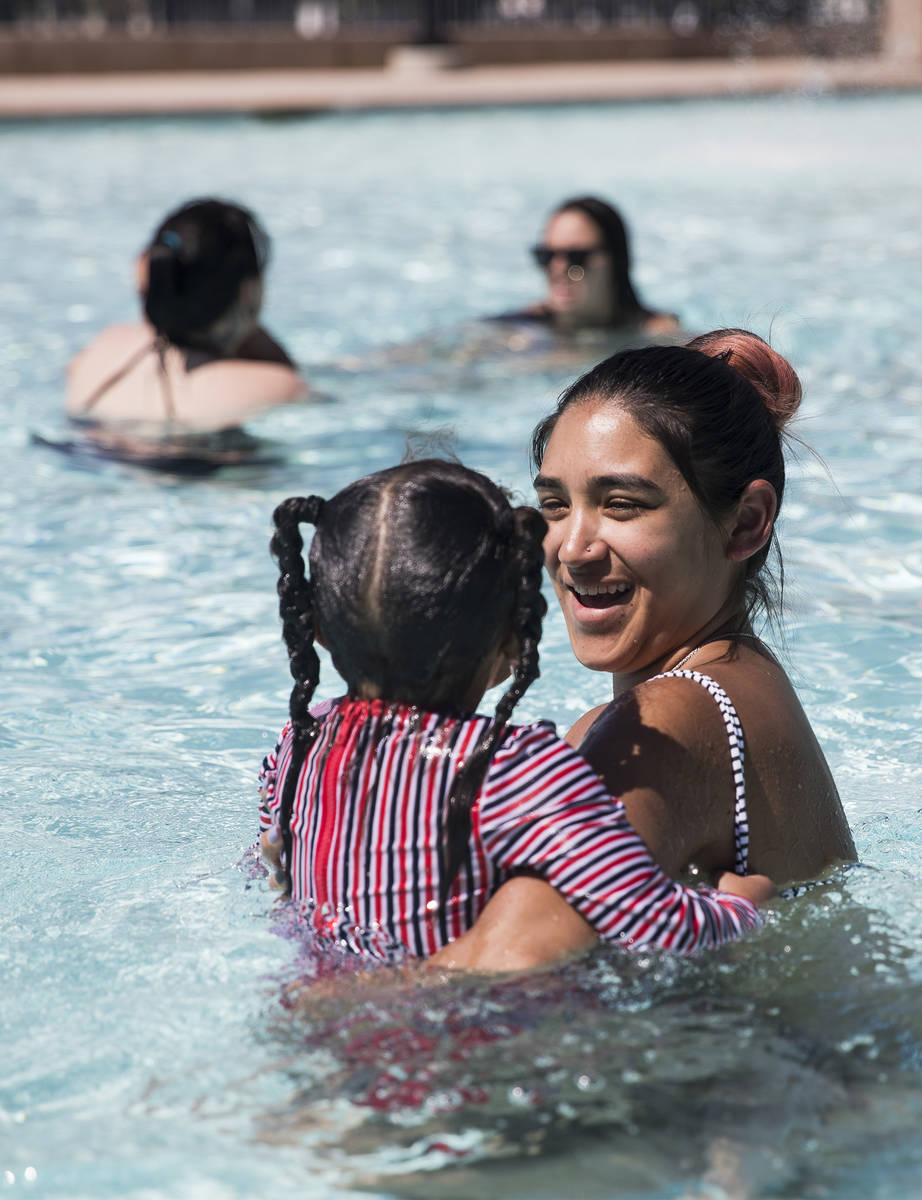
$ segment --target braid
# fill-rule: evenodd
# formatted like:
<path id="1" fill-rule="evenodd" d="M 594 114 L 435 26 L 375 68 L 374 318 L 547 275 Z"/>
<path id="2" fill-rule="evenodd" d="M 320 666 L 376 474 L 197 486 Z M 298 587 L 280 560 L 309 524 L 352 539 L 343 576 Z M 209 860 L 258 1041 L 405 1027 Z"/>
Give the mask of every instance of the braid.
<path id="1" fill-rule="evenodd" d="M 307 750 L 319 727 L 309 708 L 319 677 L 320 664 L 314 645 L 314 591 L 312 582 L 306 577 L 302 539 L 298 526 L 305 522 L 317 525 L 325 503 L 319 496 L 295 497 L 281 502 L 273 514 L 276 531 L 270 542 L 271 551 L 278 561 L 280 574 L 277 586 L 284 641 L 288 650 L 290 672 L 295 682 L 290 696 L 289 709 L 292 726 L 292 749 L 280 807 L 279 824 L 283 842 L 283 868 L 290 873 L 292 840 L 290 825 L 297 783 Z M 291 891 L 291 877 L 288 873 L 287 890 Z"/>
<path id="2" fill-rule="evenodd" d="M 452 883 L 468 851 L 471 828 L 471 812 L 503 732 L 516 705 L 528 688 L 540 674 L 538 646 L 547 605 L 541 590 L 543 561 L 542 542 L 547 529 L 544 519 L 535 509 L 523 506 L 501 515 L 500 530 L 512 543 L 512 567 L 516 580 L 516 595 L 513 616 L 513 629 L 518 642 L 518 655 L 514 665 L 512 682 L 497 704 L 493 720 L 478 740 L 470 756 L 455 776 L 447 803 L 445 868 L 442 879 L 442 905 L 446 902 Z"/>

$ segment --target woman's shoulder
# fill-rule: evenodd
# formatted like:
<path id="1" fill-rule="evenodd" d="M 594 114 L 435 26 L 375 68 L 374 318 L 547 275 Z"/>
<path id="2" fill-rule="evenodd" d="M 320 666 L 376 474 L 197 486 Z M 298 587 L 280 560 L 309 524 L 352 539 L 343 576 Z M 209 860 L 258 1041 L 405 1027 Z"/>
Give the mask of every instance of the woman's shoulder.
<path id="1" fill-rule="evenodd" d="M 72 415 L 78 415 L 83 411 L 88 398 L 103 381 L 119 372 L 132 357 L 154 343 L 154 333 L 144 322 L 125 322 L 109 325 L 97 333 L 86 346 L 72 357 L 67 367 L 67 411 Z"/>
<path id="2" fill-rule="evenodd" d="M 307 398 L 309 394 L 309 385 L 294 369 L 281 363 L 241 359 L 218 359 L 199 367 L 188 376 L 191 409 L 188 415 L 193 422 L 237 424 L 265 409 Z"/>
<path id="3" fill-rule="evenodd" d="M 693 744 L 700 734 L 702 716 L 707 711 L 716 709 L 713 694 L 702 682 L 710 677 L 697 672 L 686 675 L 661 674 L 639 683 L 616 696 L 612 701 L 589 710 L 567 731 L 566 740 L 573 745 L 581 745 L 590 734 L 594 737 L 633 734 L 636 738 L 643 729 L 667 734 L 681 743 Z"/>
<path id="4" fill-rule="evenodd" d="M 117 360 L 119 355 L 129 355 L 144 346 L 153 344 L 154 334 L 150 327 L 141 322 L 124 322 L 109 325 L 96 333 L 86 345 L 71 358 L 68 367 L 69 374 L 84 369 L 91 368 L 103 371 L 111 366 L 119 365 Z M 115 356 L 110 359 L 106 356 Z"/>

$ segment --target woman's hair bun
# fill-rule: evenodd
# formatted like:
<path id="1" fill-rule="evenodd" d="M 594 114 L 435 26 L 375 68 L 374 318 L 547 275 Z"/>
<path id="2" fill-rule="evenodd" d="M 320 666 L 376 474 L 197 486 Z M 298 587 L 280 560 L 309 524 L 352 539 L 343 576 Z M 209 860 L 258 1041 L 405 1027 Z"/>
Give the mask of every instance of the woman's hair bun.
<path id="1" fill-rule="evenodd" d="M 798 375 L 790 364 L 763 339 L 752 332 L 731 328 L 716 330 L 699 336 L 687 343 L 687 347 L 716 358 L 722 358 L 727 364 L 745 377 L 753 385 L 771 414 L 778 429 L 782 430 L 797 412 L 802 398 L 802 388 Z"/>

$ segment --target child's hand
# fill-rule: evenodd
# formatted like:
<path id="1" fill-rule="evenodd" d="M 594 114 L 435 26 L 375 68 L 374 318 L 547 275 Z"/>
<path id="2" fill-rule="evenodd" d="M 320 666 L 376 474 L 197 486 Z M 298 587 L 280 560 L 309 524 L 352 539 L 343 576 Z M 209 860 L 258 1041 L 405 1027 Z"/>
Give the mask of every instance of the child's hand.
<path id="1" fill-rule="evenodd" d="M 718 890 L 743 897 L 747 899 L 756 906 L 764 905 L 777 895 L 777 890 L 773 882 L 768 876 L 755 874 L 742 876 L 729 872 L 724 872 L 719 877 L 716 885 Z"/>
<path id="2" fill-rule="evenodd" d="M 271 887 L 280 890 L 285 886 L 284 872 L 282 868 L 282 839 L 277 825 L 273 824 L 268 830 L 260 835 L 260 848 L 263 860 L 269 871 L 269 882 Z"/>

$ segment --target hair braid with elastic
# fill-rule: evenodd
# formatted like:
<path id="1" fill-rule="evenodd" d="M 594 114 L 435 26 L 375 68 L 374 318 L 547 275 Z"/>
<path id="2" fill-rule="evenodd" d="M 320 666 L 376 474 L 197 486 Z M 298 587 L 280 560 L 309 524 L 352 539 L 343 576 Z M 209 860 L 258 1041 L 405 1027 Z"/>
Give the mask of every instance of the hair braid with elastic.
<path id="1" fill-rule="evenodd" d="M 442 879 L 442 904 L 446 900 L 461 864 L 469 852 L 472 809 L 504 730 L 518 701 L 540 673 L 538 648 L 547 604 L 541 590 L 543 563 L 542 543 L 547 527 L 543 517 L 532 507 L 520 507 L 502 514 L 500 521 L 500 537 L 511 546 L 511 585 L 515 587 L 515 603 L 512 616 L 512 631 L 518 643 L 518 654 L 514 664 L 512 682 L 497 704 L 493 720 L 478 740 L 470 756 L 455 776 L 447 801 L 445 852 L 445 869 Z"/>
<path id="2" fill-rule="evenodd" d="M 283 845 L 283 868 L 287 876 L 287 891 L 291 891 L 292 842 L 290 824 L 298 780 L 307 750 L 319 727 L 311 713 L 309 706 L 319 679 L 320 662 L 314 646 L 314 609 L 313 586 L 305 571 L 303 541 L 298 527 L 302 523 L 317 524 L 324 506 L 323 498 L 313 496 L 305 498 L 296 497 L 283 501 L 272 514 L 276 529 L 270 543 L 271 551 L 278 561 L 280 573 L 277 588 L 284 640 L 288 651 L 290 672 L 295 682 L 290 696 L 289 709 L 292 726 L 292 750 L 280 805 L 279 824 Z"/>

